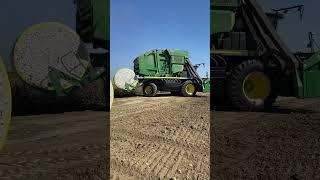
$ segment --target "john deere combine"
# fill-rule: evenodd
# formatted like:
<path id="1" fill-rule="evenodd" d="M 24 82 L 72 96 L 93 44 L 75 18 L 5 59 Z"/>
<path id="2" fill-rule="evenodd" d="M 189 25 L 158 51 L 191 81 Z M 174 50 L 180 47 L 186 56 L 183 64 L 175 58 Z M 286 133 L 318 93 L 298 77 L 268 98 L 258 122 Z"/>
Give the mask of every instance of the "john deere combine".
<path id="1" fill-rule="evenodd" d="M 302 5 L 287 8 L 277 9 L 270 12 L 264 12 L 263 10 L 255 0 L 211 0 L 211 57 L 212 103 L 213 107 L 226 105 L 243 110 L 253 110 L 263 108 L 269 108 L 275 101 L 278 96 L 294 97 L 303 98 L 320 96 L 320 52 L 314 52 L 314 42 L 311 37 L 309 45 L 311 52 L 300 52 L 294 53 L 290 51 L 280 38 L 276 31 L 279 20 L 283 18 L 286 12 L 294 9 L 300 11 L 302 16 L 303 9 Z"/>
<path id="2" fill-rule="evenodd" d="M 180 94 L 184 96 L 194 96 L 198 92 L 203 92 L 203 80 L 197 72 L 195 67 L 191 64 L 188 53 L 186 51 L 176 50 L 152 50 L 145 53 L 138 57 L 134 61 L 134 69 L 135 73 L 139 76 L 139 80 L 143 87 L 143 92 L 145 96 L 155 96 L 158 91 L 163 91 L 170 92 L 176 94 Z"/>

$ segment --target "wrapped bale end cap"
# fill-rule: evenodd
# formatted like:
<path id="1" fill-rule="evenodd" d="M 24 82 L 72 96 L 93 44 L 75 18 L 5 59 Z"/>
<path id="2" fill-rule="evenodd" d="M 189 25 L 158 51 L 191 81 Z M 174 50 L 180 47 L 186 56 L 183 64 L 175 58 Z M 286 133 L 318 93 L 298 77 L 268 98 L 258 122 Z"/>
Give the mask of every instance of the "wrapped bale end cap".
<path id="1" fill-rule="evenodd" d="M 114 90 L 113 85 L 111 79 L 110 82 L 110 108 L 109 109 L 111 110 L 113 104 L 114 98 Z"/>
<path id="2" fill-rule="evenodd" d="M 82 80 L 90 66 L 90 59 L 88 51 L 76 32 L 64 24 L 53 22 L 47 22 L 34 25 L 25 30 L 19 37 L 16 42 L 13 52 L 13 62 L 15 70 L 22 79 L 24 81 L 30 85 L 39 88 L 49 91 L 53 91 L 57 89 L 61 89 L 65 90 L 78 85 L 77 82 Z"/>
<path id="3" fill-rule="evenodd" d="M 125 68 L 121 68 L 123 69 L 118 70 L 115 75 L 114 78 L 114 87 L 115 97 L 122 97 L 131 96 L 135 95 L 135 90 L 138 84 L 138 81 L 135 73 L 131 69 Z"/>
<path id="4" fill-rule="evenodd" d="M 1 58 L 0 59 L 0 150 L 4 147 L 7 137 L 9 126 L 11 119 L 11 114 L 12 102 L 11 89 L 7 71 L 3 62 Z"/>

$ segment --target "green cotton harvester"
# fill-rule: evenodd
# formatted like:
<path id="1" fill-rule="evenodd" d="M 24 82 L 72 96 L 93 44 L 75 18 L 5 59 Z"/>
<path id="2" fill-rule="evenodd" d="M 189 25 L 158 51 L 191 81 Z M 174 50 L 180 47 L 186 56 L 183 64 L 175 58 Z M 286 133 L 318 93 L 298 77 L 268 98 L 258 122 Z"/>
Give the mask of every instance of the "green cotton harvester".
<path id="1" fill-rule="evenodd" d="M 170 92 L 174 94 L 179 94 L 185 96 L 194 96 L 198 92 L 203 92 L 204 88 L 204 82 L 195 69 L 200 65 L 193 66 L 189 58 L 188 52 L 180 50 L 151 50 L 141 55 L 134 60 L 134 71 L 137 76 L 142 88 L 144 96 L 155 96 L 158 91 Z"/>
<path id="2" fill-rule="evenodd" d="M 278 34 L 277 29 L 280 20 L 284 18 L 284 15 L 292 10 L 300 12 L 300 17 L 302 18 L 304 6 L 300 5 L 286 8 L 274 9 L 270 12 L 265 12 L 259 4 L 254 0 L 211 0 L 211 70 L 212 92 L 211 94 L 213 107 L 224 106 L 230 106 L 242 110 L 254 110 L 270 108 L 278 96 L 303 98 L 316 97 L 320 97 L 320 52 L 316 52 L 314 48 L 316 44 L 312 33 L 309 33 L 309 52 L 291 52 Z"/>

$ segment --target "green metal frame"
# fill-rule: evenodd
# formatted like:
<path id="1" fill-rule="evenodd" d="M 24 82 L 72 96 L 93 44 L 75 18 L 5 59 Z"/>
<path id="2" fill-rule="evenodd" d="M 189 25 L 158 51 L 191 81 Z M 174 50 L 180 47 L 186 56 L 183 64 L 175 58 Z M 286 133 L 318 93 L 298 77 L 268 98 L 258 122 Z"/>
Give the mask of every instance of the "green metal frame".
<path id="1" fill-rule="evenodd" d="M 293 75 L 292 79 L 294 84 L 289 88 L 295 88 L 293 89 L 284 90 L 282 95 L 287 96 L 294 96 L 299 98 L 310 97 L 320 97 L 320 52 L 316 52 L 302 63 L 303 68 L 299 69 L 295 69 Z M 211 36 L 218 36 L 224 33 L 231 32 L 235 24 L 235 13 L 237 9 L 241 4 L 241 0 L 211 0 L 211 11 L 210 9 L 211 21 L 210 25 L 211 31 Z M 258 57 L 257 52 L 248 50 L 231 50 L 215 49 L 211 51 L 211 55 L 217 55 L 233 57 Z M 276 14 L 268 13 L 267 15 L 273 19 L 275 24 L 278 20 L 283 18 L 283 14 Z M 278 85 L 281 86 L 281 84 Z"/>
<path id="2" fill-rule="evenodd" d="M 203 85 L 204 93 L 210 93 L 210 79 L 205 79 Z"/>
<path id="3" fill-rule="evenodd" d="M 103 45 L 103 47 L 107 47 L 110 40 L 110 30 L 109 26 L 110 22 L 110 0 L 77 0 L 77 30 L 83 40 L 87 43 L 92 43 L 96 44 L 96 41 L 98 41 L 99 45 Z"/>
<path id="4" fill-rule="evenodd" d="M 110 13 L 110 0 L 94 0 L 92 1 L 93 11 L 93 23 L 94 31 L 93 35 L 95 39 L 99 39 L 109 41 L 110 39 L 110 28 L 108 27 L 110 22 L 110 17 L 109 19 Z"/>
<path id="5" fill-rule="evenodd" d="M 143 76 L 164 77 L 179 77 L 179 73 L 180 73 L 185 70 L 184 69 L 184 65 L 189 58 L 188 52 L 180 50 L 151 50 L 141 55 L 137 58 L 134 60 L 135 68 L 135 72 L 139 75 Z"/>
<path id="6" fill-rule="evenodd" d="M 318 52 L 314 54 L 306 60 L 305 60 L 303 68 L 303 72 L 299 74 L 302 74 L 303 84 L 303 97 L 320 97 L 320 52 Z"/>

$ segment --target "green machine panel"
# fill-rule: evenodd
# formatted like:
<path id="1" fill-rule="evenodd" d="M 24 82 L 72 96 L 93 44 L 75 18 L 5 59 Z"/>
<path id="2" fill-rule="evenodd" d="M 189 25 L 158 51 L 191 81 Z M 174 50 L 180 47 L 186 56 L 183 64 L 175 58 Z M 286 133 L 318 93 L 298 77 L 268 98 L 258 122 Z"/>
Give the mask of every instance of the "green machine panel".
<path id="1" fill-rule="evenodd" d="M 315 71 L 310 71 L 304 72 L 304 97 L 320 97 L 320 71 L 318 70 L 313 70 Z"/>
<path id="2" fill-rule="evenodd" d="M 184 70 L 185 58 L 184 56 L 172 56 L 171 59 L 171 66 L 172 72 L 173 74 L 181 72 Z"/>
<path id="3" fill-rule="evenodd" d="M 304 97 L 320 97 L 320 52 L 317 52 L 311 56 L 304 61 L 304 71 L 302 72 L 303 76 L 303 93 Z"/>
<path id="4" fill-rule="evenodd" d="M 169 53 L 171 56 L 171 70 L 173 74 L 175 74 L 183 71 L 184 70 L 184 66 L 186 59 L 187 56 L 188 58 L 188 53 L 184 51 L 169 51 Z"/>
<path id="5" fill-rule="evenodd" d="M 76 0 L 77 8 L 77 12 L 76 16 L 77 16 L 76 26 L 77 32 L 85 43 L 92 43 L 96 46 L 106 48 L 104 49 L 109 49 L 108 44 L 110 37 L 110 29 L 109 25 L 110 21 L 109 17 L 110 15 L 110 0 Z"/>
<path id="6" fill-rule="evenodd" d="M 145 53 L 144 55 L 140 56 L 135 60 L 134 61 L 134 62 L 135 71 L 140 73 L 137 74 L 149 76 L 156 74 L 158 74 L 157 62 L 155 60 L 155 55 L 153 53 L 149 52 L 150 53 Z"/>
<path id="7" fill-rule="evenodd" d="M 94 34 L 94 38 L 97 39 L 106 40 L 110 40 L 110 31 L 108 26 L 110 21 L 109 17 L 110 9 L 110 0 L 94 0 L 92 1 L 93 7 L 93 20 Z"/>
<path id="8" fill-rule="evenodd" d="M 145 53 L 134 60 L 134 65 L 135 73 L 139 75 L 146 76 L 152 76 L 169 77 L 173 77 L 177 74 L 183 71 L 184 71 L 184 67 L 187 59 L 188 59 L 188 53 L 184 51 L 178 50 L 152 50 Z"/>
<path id="9" fill-rule="evenodd" d="M 224 7 L 236 8 L 237 7 L 240 5 L 240 0 L 212 0 L 210 1 L 211 5 L 211 6 Z"/>
<path id="10" fill-rule="evenodd" d="M 210 30 L 211 34 L 213 34 L 223 32 L 228 32 L 232 30 L 234 26 L 235 22 L 235 13 L 231 12 L 233 11 L 216 10 L 215 11 L 211 11 L 210 15 L 211 17 Z"/>
<path id="11" fill-rule="evenodd" d="M 211 0 L 211 5 L 210 20 L 211 18 L 210 29 L 211 35 L 216 33 L 227 32 L 231 31 L 233 29 L 235 22 L 235 11 L 240 5 L 240 0 Z"/>
<path id="12" fill-rule="evenodd" d="M 205 93 L 210 93 L 210 79 L 204 79 L 203 88 Z"/>

